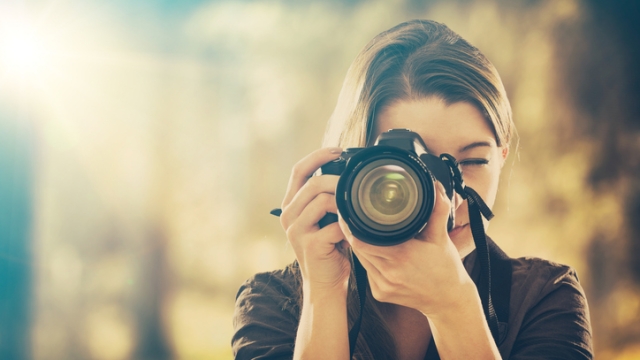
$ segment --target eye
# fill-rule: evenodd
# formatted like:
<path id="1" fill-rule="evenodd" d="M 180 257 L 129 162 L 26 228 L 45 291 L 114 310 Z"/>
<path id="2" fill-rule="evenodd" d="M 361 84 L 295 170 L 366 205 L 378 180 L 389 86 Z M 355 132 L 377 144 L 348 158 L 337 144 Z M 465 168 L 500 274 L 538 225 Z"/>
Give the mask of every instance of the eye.
<path id="1" fill-rule="evenodd" d="M 478 166 L 487 165 L 489 162 L 489 160 L 482 158 L 474 158 L 470 159 L 466 159 L 459 162 L 460 165 L 465 166 L 471 165 L 474 166 Z"/>

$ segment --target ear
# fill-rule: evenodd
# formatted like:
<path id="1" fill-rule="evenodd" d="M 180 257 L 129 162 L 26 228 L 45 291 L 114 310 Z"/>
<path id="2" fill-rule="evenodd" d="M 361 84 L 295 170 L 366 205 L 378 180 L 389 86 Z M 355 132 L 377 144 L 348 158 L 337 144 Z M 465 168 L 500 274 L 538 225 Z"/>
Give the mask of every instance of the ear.
<path id="1" fill-rule="evenodd" d="M 502 159 L 501 168 L 503 167 L 506 161 L 505 161 L 508 156 L 509 152 L 509 148 L 508 146 L 504 146 L 499 150 L 501 151 Z"/>

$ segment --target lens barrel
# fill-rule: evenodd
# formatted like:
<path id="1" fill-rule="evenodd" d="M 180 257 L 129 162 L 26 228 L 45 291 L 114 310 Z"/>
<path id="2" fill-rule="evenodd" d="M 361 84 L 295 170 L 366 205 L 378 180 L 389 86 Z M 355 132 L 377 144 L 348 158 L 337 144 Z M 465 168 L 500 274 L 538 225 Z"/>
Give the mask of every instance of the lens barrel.
<path id="1" fill-rule="evenodd" d="M 434 179 L 429 170 L 415 153 L 392 146 L 373 146 L 359 151 L 350 158 L 338 183 L 336 195 L 338 209 L 355 237 L 372 244 L 383 246 L 396 245 L 414 237 L 424 228 L 433 210 L 435 199 Z"/>

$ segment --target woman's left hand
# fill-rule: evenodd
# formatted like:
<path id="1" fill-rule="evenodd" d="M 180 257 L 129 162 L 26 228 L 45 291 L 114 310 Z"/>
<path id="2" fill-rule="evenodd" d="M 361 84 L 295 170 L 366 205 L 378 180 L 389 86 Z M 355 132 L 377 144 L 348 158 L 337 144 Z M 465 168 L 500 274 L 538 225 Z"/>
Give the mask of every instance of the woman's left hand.
<path id="1" fill-rule="evenodd" d="M 436 189 L 437 197 L 434 209 L 425 228 L 416 238 L 394 246 L 377 246 L 366 243 L 354 237 L 343 219 L 339 220 L 341 228 L 353 251 L 367 271 L 372 295 L 377 301 L 397 304 L 419 310 L 428 317 L 457 310 L 472 296 L 477 296 L 477 290 L 462 263 L 458 250 L 448 235 L 447 224 L 451 203 L 441 184 L 437 182 Z"/>

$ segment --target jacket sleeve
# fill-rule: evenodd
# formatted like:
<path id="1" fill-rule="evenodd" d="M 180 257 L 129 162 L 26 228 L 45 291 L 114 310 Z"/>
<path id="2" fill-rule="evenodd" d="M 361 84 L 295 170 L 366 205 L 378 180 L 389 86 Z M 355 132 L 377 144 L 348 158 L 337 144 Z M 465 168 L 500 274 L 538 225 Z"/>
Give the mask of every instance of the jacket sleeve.
<path id="1" fill-rule="evenodd" d="M 542 289 L 539 302 L 527 311 L 512 350 L 510 358 L 515 360 L 538 359 L 593 359 L 593 355 L 591 339 L 592 338 L 588 307 L 585 295 L 574 270 L 565 266 L 562 273 L 552 276 Z"/>
<path id="2" fill-rule="evenodd" d="M 292 289 L 279 278 L 270 274 L 259 274 L 244 283 L 240 288 L 237 295 L 233 320 L 234 332 L 232 339 L 232 348 L 236 360 L 261 359 L 279 360 L 292 358 L 298 321 L 295 312 L 291 293 Z"/>

